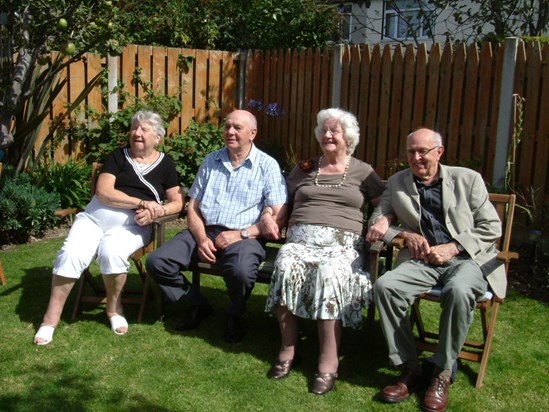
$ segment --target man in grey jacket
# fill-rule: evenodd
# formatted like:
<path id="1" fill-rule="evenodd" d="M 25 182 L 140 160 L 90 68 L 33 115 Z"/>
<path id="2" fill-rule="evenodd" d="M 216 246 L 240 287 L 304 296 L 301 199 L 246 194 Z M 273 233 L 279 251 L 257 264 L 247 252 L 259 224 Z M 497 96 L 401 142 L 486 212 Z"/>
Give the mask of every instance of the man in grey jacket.
<path id="1" fill-rule="evenodd" d="M 396 403 L 405 400 L 414 392 L 428 385 L 423 402 L 423 409 L 429 411 L 442 411 L 447 408 L 450 379 L 453 367 L 473 320 L 473 312 L 478 298 L 482 297 L 490 286 L 497 296 L 503 298 L 506 291 L 506 277 L 503 265 L 497 261 L 495 241 L 501 234 L 501 223 L 495 209 L 489 200 L 488 193 L 481 175 L 467 168 L 446 166 L 439 163 L 444 150 L 441 134 L 423 127 L 407 136 L 407 153 L 409 168 L 390 177 L 385 192 L 369 223 L 370 227 L 366 237 L 369 242 L 382 239 L 389 244 L 394 237 L 404 238 L 407 247 L 399 253 L 394 269 L 381 276 L 374 285 L 374 298 L 379 310 L 382 328 L 388 345 L 390 361 L 401 368 L 403 373 L 394 383 L 384 388 L 379 395 L 382 401 Z M 425 376 L 416 350 L 413 333 L 408 317 L 408 309 L 417 297 L 436 285 L 442 285 L 440 327 L 440 340 L 432 361 L 436 365 L 432 376 Z"/>

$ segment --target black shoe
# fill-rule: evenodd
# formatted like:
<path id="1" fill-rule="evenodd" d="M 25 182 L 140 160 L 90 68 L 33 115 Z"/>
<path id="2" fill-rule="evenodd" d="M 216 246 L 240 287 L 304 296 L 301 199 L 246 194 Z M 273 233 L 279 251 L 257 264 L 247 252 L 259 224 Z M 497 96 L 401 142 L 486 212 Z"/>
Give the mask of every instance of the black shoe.
<path id="1" fill-rule="evenodd" d="M 184 331 L 193 329 L 197 328 L 203 319 L 204 319 L 212 313 L 212 307 L 208 304 L 202 304 L 200 305 L 192 305 L 186 318 L 178 324 L 176 325 L 175 330 L 178 331 Z"/>
<path id="2" fill-rule="evenodd" d="M 238 342 L 242 340 L 244 335 L 239 316 L 227 315 L 227 321 L 224 336 L 225 341 L 232 343 Z"/>

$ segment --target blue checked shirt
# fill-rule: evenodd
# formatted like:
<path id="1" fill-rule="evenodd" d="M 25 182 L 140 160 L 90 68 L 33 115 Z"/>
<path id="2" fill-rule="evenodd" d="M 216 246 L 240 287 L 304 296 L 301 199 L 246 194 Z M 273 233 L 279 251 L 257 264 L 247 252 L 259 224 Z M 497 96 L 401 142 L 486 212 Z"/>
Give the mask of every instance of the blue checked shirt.
<path id="1" fill-rule="evenodd" d="M 286 185 L 278 164 L 274 159 L 258 149 L 253 145 L 247 159 L 238 167 L 233 169 L 229 157 L 228 150 L 224 148 L 207 155 L 200 167 L 189 193 L 190 197 L 200 202 L 200 210 L 207 226 L 212 225 L 219 225 L 232 229 L 239 229 L 256 224 L 259 220 L 261 212 L 265 206 L 281 205 L 287 203 L 287 192 Z"/>

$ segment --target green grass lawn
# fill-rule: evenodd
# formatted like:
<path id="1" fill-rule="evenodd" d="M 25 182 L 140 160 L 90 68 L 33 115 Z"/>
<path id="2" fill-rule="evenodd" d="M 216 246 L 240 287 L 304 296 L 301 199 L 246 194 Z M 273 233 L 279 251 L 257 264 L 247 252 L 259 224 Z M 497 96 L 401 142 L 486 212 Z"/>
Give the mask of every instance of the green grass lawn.
<path id="1" fill-rule="evenodd" d="M 358 411 L 418 411 L 421 399 L 416 396 L 399 405 L 386 405 L 375 400 L 375 394 L 398 374 L 388 364 L 385 345 L 378 323 L 359 331 L 345 329 L 343 333 L 340 367 L 336 390 L 324 396 L 309 394 L 307 389 L 315 369 L 318 344 L 315 323 L 303 321 L 300 348 L 301 362 L 286 380 L 272 381 L 264 376 L 277 355 L 279 340 L 277 321 L 263 312 L 268 289 L 267 285 L 256 285 L 245 320 L 247 335 L 242 343 L 228 344 L 223 340 L 224 312 L 227 302 L 224 284 L 219 277 L 203 276 L 203 291 L 214 307 L 214 314 L 203 322 L 199 329 L 186 334 L 174 333 L 172 328 L 186 310 L 185 303 L 168 307 L 165 322 L 157 321 L 153 302 L 148 306 L 143 323 L 136 325 L 137 307 L 125 307 L 130 330 L 126 336 L 116 336 L 110 329 L 102 308 L 87 308 L 74 323 L 70 319 L 74 289 L 51 345 L 40 347 L 32 344 L 32 339 L 44 313 L 49 295 L 52 263 L 62 238 L 18 246 L 0 253 L 8 284 L 0 289 L 1 336 L 0 345 L 0 411 Z M 549 312 L 546 304 L 509 291 L 509 295 L 502 306 L 483 389 L 474 389 L 478 364 L 465 362 L 460 365 L 457 380 L 450 390 L 450 411 L 549 411 Z"/>

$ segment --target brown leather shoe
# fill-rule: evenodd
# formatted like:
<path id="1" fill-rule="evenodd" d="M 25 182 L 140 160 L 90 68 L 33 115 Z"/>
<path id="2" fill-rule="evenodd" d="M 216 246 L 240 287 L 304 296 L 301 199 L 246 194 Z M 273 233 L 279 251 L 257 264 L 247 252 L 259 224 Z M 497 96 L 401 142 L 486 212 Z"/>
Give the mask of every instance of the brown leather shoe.
<path id="1" fill-rule="evenodd" d="M 387 386 L 380 392 L 379 397 L 383 402 L 392 403 L 397 403 L 405 400 L 412 394 L 426 385 L 426 381 L 424 375 L 415 373 L 412 371 L 407 369 L 391 384 Z"/>
<path id="2" fill-rule="evenodd" d="M 445 378 L 440 376 L 433 377 L 424 397 L 422 406 L 424 411 L 431 412 L 441 412 L 446 410 L 448 405 L 448 392 L 450 384 L 450 379 Z"/>
<path id="3" fill-rule="evenodd" d="M 288 360 L 284 361 L 281 361 L 277 359 L 277 360 L 270 369 L 267 374 L 267 377 L 271 379 L 281 379 L 286 378 L 289 374 L 293 364 L 293 359 Z"/>
<path id="4" fill-rule="evenodd" d="M 310 392 L 315 394 L 322 395 L 334 389 L 337 376 L 337 373 L 324 373 L 316 372 L 313 382 L 310 388 Z"/>

